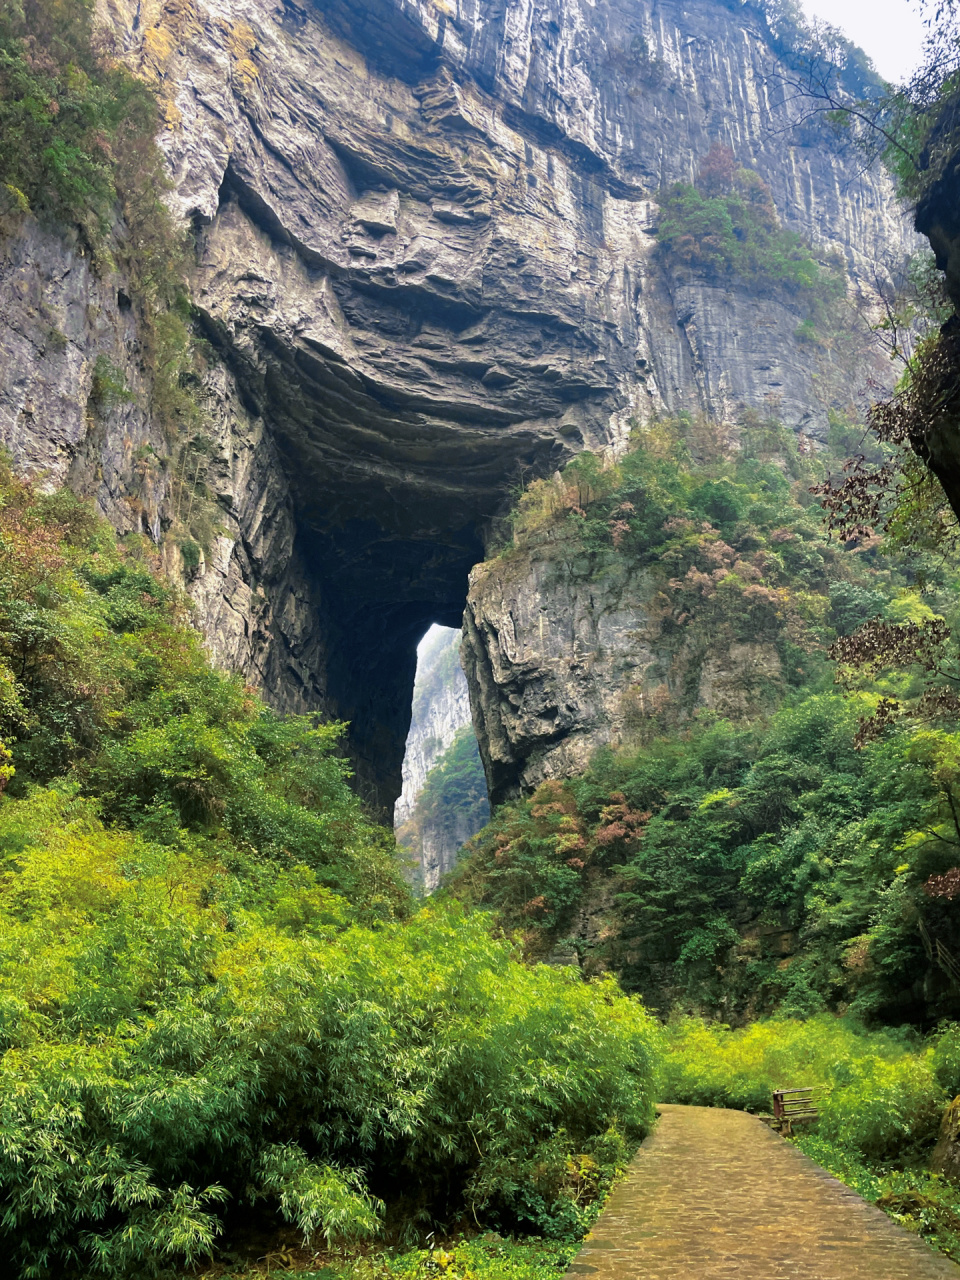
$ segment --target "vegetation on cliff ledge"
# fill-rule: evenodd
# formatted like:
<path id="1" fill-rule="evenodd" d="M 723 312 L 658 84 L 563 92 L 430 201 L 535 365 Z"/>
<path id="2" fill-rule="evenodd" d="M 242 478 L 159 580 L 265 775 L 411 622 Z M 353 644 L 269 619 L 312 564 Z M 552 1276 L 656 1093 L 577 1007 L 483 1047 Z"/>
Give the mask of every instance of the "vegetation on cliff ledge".
<path id="1" fill-rule="evenodd" d="M 855 1009 L 861 1017 L 924 1023 L 954 1009 L 951 983 L 928 958 L 920 926 L 952 952 L 960 949 L 955 913 L 936 880 L 960 861 L 960 831 L 954 821 L 960 749 L 952 703 L 930 695 L 932 674 L 919 638 L 943 634 L 958 612 L 958 576 L 935 552 L 901 550 L 867 534 L 843 546 L 829 539 L 808 489 L 824 465 L 769 424 L 748 419 L 732 447 L 710 423 L 671 421 L 638 431 L 634 449 L 612 466 L 581 454 L 558 479 L 535 482 L 520 498 L 506 551 L 562 560 L 567 574 L 598 581 L 625 561 L 642 570 L 633 580 L 650 623 L 645 638 L 654 658 L 641 681 L 622 692 L 623 742 L 597 757 L 583 776 L 545 784 L 531 797 L 503 807 L 469 847 L 451 882 L 452 893 L 495 908 L 510 927 L 523 929 L 531 955 L 563 949 L 591 970 L 610 967 L 665 1015 L 676 1002 L 740 1019 L 778 1010 L 807 1015 L 823 1009 Z M 712 657 L 739 646 L 765 661 L 746 663 L 725 709 L 701 704 L 699 674 Z M 879 658 L 870 669 L 831 662 L 880 627 L 903 640 L 899 662 Z M 577 933 L 579 906 L 599 896 L 608 902 L 602 928 Z M 955 661 L 955 644 L 945 639 L 936 659 L 943 671 Z M 835 423 L 834 448 L 846 449 L 848 427 Z M 873 715 L 896 702 L 901 718 Z"/>
<path id="2" fill-rule="evenodd" d="M 218 505 L 206 481 L 210 440 L 197 391 L 204 358 L 192 331 L 188 278 L 192 250 L 187 232 L 177 226 L 164 200 L 170 186 L 162 153 L 156 143 L 160 117 L 154 92 L 113 57 L 103 32 L 95 31 L 93 0 L 0 0 L 0 235 L 13 236 L 31 217 L 46 231 L 66 239 L 103 279 L 110 279 L 136 313 L 138 340 L 136 356 L 160 450 L 146 449 L 142 466 L 169 469 L 171 536 L 180 544 L 186 566 L 197 563 L 201 546 L 208 551 L 217 528 Z M 135 398 L 117 361 L 126 360 L 127 352 L 99 353 L 92 371 L 87 410 L 96 419 Z M 54 327 L 48 335 L 52 350 L 67 344 L 67 337 Z"/>
<path id="3" fill-rule="evenodd" d="M 684 418 L 637 429 L 633 449 L 614 464 L 582 454 L 558 477 L 533 483 L 519 497 L 502 555 L 551 561 L 565 580 L 602 581 L 628 564 L 637 571 L 629 579 L 650 620 L 645 640 L 656 659 L 623 697 L 623 741 L 599 753 L 583 775 L 544 783 L 530 796 L 502 807 L 465 850 L 446 887 L 459 900 L 482 907 L 521 937 L 528 955 L 567 964 L 586 975 L 612 971 L 666 1020 L 665 1100 L 766 1111 L 771 1088 L 819 1084 L 830 1091 L 818 1129 L 800 1140 L 813 1157 L 944 1250 L 960 1257 L 960 1201 L 951 1185 L 930 1171 L 930 1153 L 945 1104 L 959 1088 L 955 1023 L 960 1007 L 954 957 L 960 954 L 960 751 L 955 690 L 960 678 L 956 641 L 960 579 L 935 539 L 904 536 L 925 518 L 907 492 L 891 507 L 888 533 L 862 528 L 842 543 L 830 538 L 811 489 L 863 433 L 836 418 L 824 453 L 802 449 L 773 423 L 749 414 L 735 431 Z M 745 666 L 739 697 L 725 712 L 698 704 L 698 686 L 684 675 L 737 645 L 753 643 L 776 656 L 757 671 Z"/>
<path id="4" fill-rule="evenodd" d="M 799 300 L 811 314 L 820 315 L 826 305 L 844 296 L 847 280 L 842 260 L 821 260 L 807 240 L 782 226 L 769 188 L 756 172 L 737 164 L 733 151 L 717 143 L 701 162 L 696 184 L 676 183 L 659 196 L 660 218 L 657 233 L 662 258 L 674 267 L 681 266 L 717 280 L 739 279 L 755 290 L 779 290 Z"/>

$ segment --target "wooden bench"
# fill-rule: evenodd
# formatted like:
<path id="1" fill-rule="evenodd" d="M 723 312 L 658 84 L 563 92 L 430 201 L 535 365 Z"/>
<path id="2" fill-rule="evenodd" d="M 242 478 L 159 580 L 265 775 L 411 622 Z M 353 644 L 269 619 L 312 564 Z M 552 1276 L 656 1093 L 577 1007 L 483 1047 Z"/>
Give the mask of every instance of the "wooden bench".
<path id="1" fill-rule="evenodd" d="M 792 1133 L 793 1123 L 816 1121 L 819 1117 L 819 1091 L 812 1087 L 778 1090 L 773 1092 L 773 1127 L 778 1129 L 781 1134 L 789 1137 Z"/>

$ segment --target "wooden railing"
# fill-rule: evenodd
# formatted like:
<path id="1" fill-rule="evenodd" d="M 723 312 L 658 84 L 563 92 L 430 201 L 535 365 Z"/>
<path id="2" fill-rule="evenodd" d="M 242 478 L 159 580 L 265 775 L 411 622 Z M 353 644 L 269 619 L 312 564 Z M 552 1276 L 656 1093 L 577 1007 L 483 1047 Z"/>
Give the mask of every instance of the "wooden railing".
<path id="1" fill-rule="evenodd" d="M 792 1133 L 793 1123 L 816 1121 L 819 1117 L 818 1104 L 821 1092 L 812 1087 L 777 1090 L 773 1092 L 773 1126 L 782 1134 L 789 1137 Z"/>
<path id="2" fill-rule="evenodd" d="M 940 968 L 955 986 L 960 990 L 960 965 L 946 946 L 937 938 L 932 937 L 924 921 L 920 919 L 919 930 L 924 949 L 929 960 Z"/>

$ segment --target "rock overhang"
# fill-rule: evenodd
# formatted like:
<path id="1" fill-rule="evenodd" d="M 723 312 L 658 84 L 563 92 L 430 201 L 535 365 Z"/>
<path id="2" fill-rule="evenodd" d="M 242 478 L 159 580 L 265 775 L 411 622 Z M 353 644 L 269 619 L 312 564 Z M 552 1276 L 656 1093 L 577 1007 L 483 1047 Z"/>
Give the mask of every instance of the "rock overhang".
<path id="1" fill-rule="evenodd" d="M 265 670 L 277 704 L 350 718 L 350 747 L 366 790 L 386 812 L 398 787 L 416 641 L 431 621 L 455 623 L 491 524 L 523 477 L 550 473 L 577 449 L 622 443 L 631 417 L 688 409 L 724 413 L 739 402 L 763 404 L 779 394 L 791 424 L 814 429 L 827 410 L 810 404 L 814 356 L 794 345 L 791 305 L 667 277 L 656 258 L 656 189 L 690 175 L 713 141 L 726 138 L 770 183 L 787 223 L 840 247 L 854 264 L 864 261 L 871 235 L 894 225 L 882 178 L 848 172 L 850 164 L 822 145 L 785 146 L 768 39 L 729 5 L 570 0 L 356 0 L 221 0 L 208 8 L 194 0 L 143 15 L 132 0 L 107 0 L 132 60 L 156 80 L 169 109 L 163 143 L 170 157 L 177 205 L 199 230 L 196 306 L 246 416 L 262 425 L 284 477 L 296 572 L 283 578 L 272 565 L 260 566 L 301 602 L 301 615 Z M 142 55 L 151 21 L 166 30 L 164 65 Z"/>

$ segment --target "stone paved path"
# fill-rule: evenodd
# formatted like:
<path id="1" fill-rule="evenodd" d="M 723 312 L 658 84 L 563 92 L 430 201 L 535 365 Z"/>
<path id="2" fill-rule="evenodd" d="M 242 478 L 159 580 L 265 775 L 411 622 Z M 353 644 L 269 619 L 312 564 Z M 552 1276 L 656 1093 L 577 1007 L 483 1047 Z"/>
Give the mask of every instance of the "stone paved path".
<path id="1" fill-rule="evenodd" d="M 960 1268 L 932 1250 L 819 1167 L 752 1116 L 738 1111 L 663 1105 L 656 1131 L 642 1146 L 624 1182 L 615 1189 L 604 1212 L 567 1274 L 568 1280 L 841 1280 L 960 1280 Z"/>

